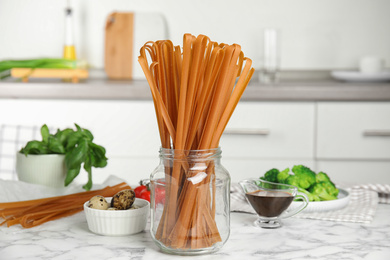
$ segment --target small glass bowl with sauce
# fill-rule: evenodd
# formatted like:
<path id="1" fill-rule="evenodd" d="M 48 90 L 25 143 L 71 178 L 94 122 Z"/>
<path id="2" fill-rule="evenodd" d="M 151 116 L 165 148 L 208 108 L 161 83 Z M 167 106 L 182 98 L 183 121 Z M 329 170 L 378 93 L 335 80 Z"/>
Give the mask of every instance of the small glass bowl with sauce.
<path id="1" fill-rule="evenodd" d="M 309 200 L 305 194 L 298 191 L 297 187 L 291 185 L 268 182 L 260 179 L 247 179 L 239 182 L 239 183 L 245 194 L 246 199 L 256 212 L 259 217 L 254 223 L 256 227 L 267 228 L 277 228 L 282 226 L 281 219 L 290 217 L 300 212 L 307 207 Z M 286 211 L 293 200 L 302 200 L 301 205 L 290 211 Z"/>

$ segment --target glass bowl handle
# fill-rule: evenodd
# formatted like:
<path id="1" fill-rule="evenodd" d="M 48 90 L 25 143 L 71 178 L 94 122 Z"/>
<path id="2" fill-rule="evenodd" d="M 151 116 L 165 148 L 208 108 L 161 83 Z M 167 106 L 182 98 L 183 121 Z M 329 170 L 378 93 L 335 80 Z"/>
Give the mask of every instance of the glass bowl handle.
<path id="1" fill-rule="evenodd" d="M 307 195 L 301 192 L 297 192 L 297 194 L 295 197 L 295 199 L 300 199 L 302 200 L 302 204 L 301 202 L 298 207 L 294 208 L 291 210 L 286 210 L 282 216 L 280 217 L 284 218 L 287 218 L 293 216 L 297 214 L 307 207 L 308 203 L 309 203 L 309 199 L 308 199 Z"/>

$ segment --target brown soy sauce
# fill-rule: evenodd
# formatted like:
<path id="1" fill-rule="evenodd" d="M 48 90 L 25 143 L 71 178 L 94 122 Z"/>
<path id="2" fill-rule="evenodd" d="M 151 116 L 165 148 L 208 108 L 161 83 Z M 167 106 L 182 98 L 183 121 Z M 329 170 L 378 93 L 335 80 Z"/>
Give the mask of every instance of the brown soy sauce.
<path id="1" fill-rule="evenodd" d="M 258 190 L 245 194 L 248 200 L 259 216 L 268 217 L 276 217 L 280 215 L 290 205 L 294 198 L 294 197 L 291 193 L 282 191 Z"/>

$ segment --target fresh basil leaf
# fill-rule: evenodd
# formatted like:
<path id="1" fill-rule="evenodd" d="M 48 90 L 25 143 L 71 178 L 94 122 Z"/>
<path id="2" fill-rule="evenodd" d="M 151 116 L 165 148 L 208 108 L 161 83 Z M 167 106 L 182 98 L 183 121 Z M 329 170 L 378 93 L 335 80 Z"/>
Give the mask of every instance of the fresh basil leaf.
<path id="1" fill-rule="evenodd" d="M 90 190 L 92 186 L 92 172 L 91 157 L 92 156 L 88 155 L 85 160 L 84 165 L 84 169 L 87 171 L 88 175 L 88 182 L 82 187 L 86 190 Z"/>
<path id="2" fill-rule="evenodd" d="M 96 168 L 102 168 L 106 166 L 107 166 L 107 161 L 108 159 L 104 157 L 99 158 L 93 150 L 91 152 L 91 165 Z"/>
<path id="3" fill-rule="evenodd" d="M 78 132 L 82 132 L 82 129 L 79 125 L 75 123 L 75 125 L 77 129 Z"/>
<path id="4" fill-rule="evenodd" d="M 49 137 L 50 133 L 49 134 L 49 129 L 45 123 L 41 128 L 41 134 L 43 143 L 47 144 L 49 140 L 48 141 Z"/>
<path id="5" fill-rule="evenodd" d="M 68 138 L 66 145 L 66 150 L 69 151 L 75 147 L 79 142 L 79 141 L 82 137 L 82 136 L 81 132 L 71 132 L 73 133 L 69 133 Z"/>
<path id="6" fill-rule="evenodd" d="M 91 163 L 92 159 L 91 161 L 91 156 L 92 155 L 88 154 L 85 159 L 84 164 L 84 168 L 87 172 L 91 172 L 91 165 L 92 167 Z"/>
<path id="7" fill-rule="evenodd" d="M 69 169 L 75 168 L 83 163 L 87 155 L 88 149 L 88 142 L 85 140 L 84 140 L 78 144 L 77 147 L 66 153 L 65 159 L 66 167 Z"/>
<path id="8" fill-rule="evenodd" d="M 89 171 L 88 174 L 88 181 L 84 186 L 83 184 L 83 189 L 86 189 L 84 190 L 89 191 L 92 187 L 92 175 Z"/>
<path id="9" fill-rule="evenodd" d="M 97 167 L 95 165 L 96 160 L 95 156 L 93 152 L 93 151 L 94 150 L 90 151 L 89 155 L 90 155 L 91 164 L 93 167 Z"/>
<path id="10" fill-rule="evenodd" d="M 49 153 L 49 149 L 46 144 L 42 143 L 44 142 L 34 140 L 27 143 L 25 147 L 20 151 L 26 155 L 29 154 L 47 154 Z"/>
<path id="11" fill-rule="evenodd" d="M 97 168 L 105 168 L 103 167 L 107 166 L 108 162 L 106 161 L 109 159 L 105 158 L 102 158 L 96 159 L 96 154 L 92 153 L 95 155 L 95 160 L 94 160 L 92 165 Z"/>
<path id="12" fill-rule="evenodd" d="M 95 143 L 91 143 L 90 145 L 93 150 L 94 151 L 103 157 L 105 157 L 105 155 L 106 151 L 104 147 L 96 144 Z"/>
<path id="13" fill-rule="evenodd" d="M 87 137 L 89 141 L 90 141 L 92 142 L 94 138 L 94 137 L 90 131 L 86 129 L 83 129 L 83 136 Z"/>
<path id="14" fill-rule="evenodd" d="M 80 171 L 81 167 L 81 165 L 80 165 L 77 167 L 72 169 L 68 169 L 67 172 L 65 180 L 65 186 L 68 186 L 78 175 Z"/>
<path id="15" fill-rule="evenodd" d="M 68 128 L 61 131 L 58 129 L 56 135 L 55 133 L 55 137 L 59 140 L 61 144 L 65 147 L 67 143 L 69 135 L 73 132 L 74 132 L 73 129 Z"/>
<path id="16" fill-rule="evenodd" d="M 64 147 L 59 140 L 52 135 L 49 136 L 48 145 L 49 149 L 54 153 L 59 154 L 65 154 L 65 149 Z"/>
<path id="17" fill-rule="evenodd" d="M 105 148 L 99 145 L 93 143 L 89 145 L 92 149 L 92 154 L 94 155 L 94 159 L 93 166 L 98 168 L 102 168 L 106 166 L 107 164 L 107 158 L 105 155 Z"/>

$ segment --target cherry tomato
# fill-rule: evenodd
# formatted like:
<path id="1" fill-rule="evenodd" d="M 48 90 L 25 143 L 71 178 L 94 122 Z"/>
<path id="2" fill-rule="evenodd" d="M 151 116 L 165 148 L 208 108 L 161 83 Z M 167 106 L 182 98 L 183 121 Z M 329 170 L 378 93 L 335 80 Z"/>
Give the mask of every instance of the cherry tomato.
<path id="1" fill-rule="evenodd" d="M 147 188 L 145 185 L 141 185 L 137 187 L 134 189 L 134 190 L 136 197 L 137 198 L 141 198 L 141 194 L 148 189 Z"/>
<path id="2" fill-rule="evenodd" d="M 147 200 L 150 202 L 150 196 L 149 181 L 147 180 L 141 180 L 140 182 L 140 186 L 139 186 L 134 189 L 135 195 L 136 193 L 136 198 L 139 198 Z"/>
<path id="3" fill-rule="evenodd" d="M 144 199 L 150 202 L 150 191 L 146 190 L 145 190 L 141 193 L 141 197 L 139 198 Z"/>

